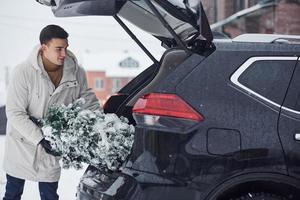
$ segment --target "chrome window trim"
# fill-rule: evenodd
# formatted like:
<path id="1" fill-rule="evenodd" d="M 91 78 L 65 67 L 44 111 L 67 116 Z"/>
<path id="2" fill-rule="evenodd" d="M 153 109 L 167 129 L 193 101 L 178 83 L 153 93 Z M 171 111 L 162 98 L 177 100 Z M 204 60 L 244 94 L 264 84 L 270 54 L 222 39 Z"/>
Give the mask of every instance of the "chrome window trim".
<path id="1" fill-rule="evenodd" d="M 289 56 L 291 57 L 266 57 L 260 56 L 258 57 L 252 57 L 247 60 L 234 72 L 230 79 L 232 83 L 236 85 L 241 88 L 248 93 L 254 95 L 262 100 L 271 104 L 279 108 L 280 110 L 280 107 L 284 110 L 297 114 L 300 114 L 300 111 L 298 111 L 282 106 L 282 107 L 278 104 L 250 89 L 239 82 L 238 79 L 244 71 L 254 63 L 254 62 L 259 61 L 278 60 L 297 61 L 298 59 L 298 57 L 294 56 L 296 57 Z"/>

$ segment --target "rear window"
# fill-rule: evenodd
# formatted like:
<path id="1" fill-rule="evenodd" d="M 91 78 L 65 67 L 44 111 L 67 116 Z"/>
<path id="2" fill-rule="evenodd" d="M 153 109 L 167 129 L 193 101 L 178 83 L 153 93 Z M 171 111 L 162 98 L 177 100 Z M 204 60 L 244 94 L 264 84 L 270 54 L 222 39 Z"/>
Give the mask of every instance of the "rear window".
<path id="1" fill-rule="evenodd" d="M 257 61 L 252 64 L 242 73 L 238 79 L 240 83 L 254 92 L 268 99 L 277 104 L 281 105 L 284 99 L 285 94 L 295 65 L 295 61 L 281 60 L 260 60 L 262 61 Z"/>
<path id="2" fill-rule="evenodd" d="M 122 8 L 118 14 L 123 18 L 124 18 L 138 27 L 147 32 L 155 36 L 160 37 L 166 38 L 173 39 L 172 35 L 153 12 L 147 4 L 145 0 L 131 0 L 126 3 Z M 164 1 L 159 1 L 153 4 L 163 17 L 166 22 L 170 25 L 180 38 L 184 40 L 194 33 L 197 33 L 198 29 L 197 31 L 191 24 L 189 24 L 193 22 L 186 22 L 188 18 L 194 19 L 184 11 L 186 10 L 179 7 L 175 6 L 171 3 L 168 3 Z"/>

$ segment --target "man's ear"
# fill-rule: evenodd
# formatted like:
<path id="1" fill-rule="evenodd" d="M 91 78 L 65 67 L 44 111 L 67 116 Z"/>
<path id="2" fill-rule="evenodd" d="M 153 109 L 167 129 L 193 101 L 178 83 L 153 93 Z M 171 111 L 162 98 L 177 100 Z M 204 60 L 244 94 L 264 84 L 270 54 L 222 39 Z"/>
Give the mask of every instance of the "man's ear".
<path id="1" fill-rule="evenodd" d="M 46 44 L 42 44 L 41 47 L 41 51 L 43 52 L 47 49 L 47 45 Z"/>

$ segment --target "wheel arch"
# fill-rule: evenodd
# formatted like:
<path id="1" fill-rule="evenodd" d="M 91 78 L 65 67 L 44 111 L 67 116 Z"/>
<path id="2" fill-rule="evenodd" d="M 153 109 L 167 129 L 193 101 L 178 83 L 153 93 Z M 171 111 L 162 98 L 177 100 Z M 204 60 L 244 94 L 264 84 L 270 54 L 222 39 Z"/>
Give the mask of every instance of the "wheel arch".
<path id="1" fill-rule="evenodd" d="M 246 174 L 238 175 L 223 182 L 216 187 L 207 195 L 206 200 L 217 200 L 232 199 L 237 198 L 246 194 L 250 192 L 266 192 L 271 193 L 277 195 L 281 195 L 286 197 L 291 200 L 296 200 L 300 199 L 300 180 L 283 174 L 275 173 L 248 173 Z"/>

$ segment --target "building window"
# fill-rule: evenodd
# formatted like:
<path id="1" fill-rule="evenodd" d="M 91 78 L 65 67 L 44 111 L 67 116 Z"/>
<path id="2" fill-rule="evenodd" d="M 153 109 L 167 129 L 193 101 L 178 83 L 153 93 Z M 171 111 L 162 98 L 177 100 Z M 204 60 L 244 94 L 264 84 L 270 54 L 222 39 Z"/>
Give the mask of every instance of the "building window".
<path id="1" fill-rule="evenodd" d="M 234 13 L 235 13 L 244 9 L 245 9 L 245 0 L 235 0 L 233 5 L 233 9 Z"/>
<path id="2" fill-rule="evenodd" d="M 112 87 L 112 92 L 114 93 L 120 90 L 121 88 L 121 80 L 116 78 L 114 80 L 113 78 Z"/>
<path id="3" fill-rule="evenodd" d="M 95 88 L 94 86 L 95 90 L 103 90 L 104 88 L 104 80 L 100 78 L 96 78 L 95 81 Z"/>
<path id="4" fill-rule="evenodd" d="M 139 66 L 139 65 L 138 61 L 137 61 L 130 57 L 127 58 L 123 60 L 119 63 L 119 66 L 125 68 L 138 68 Z"/>

